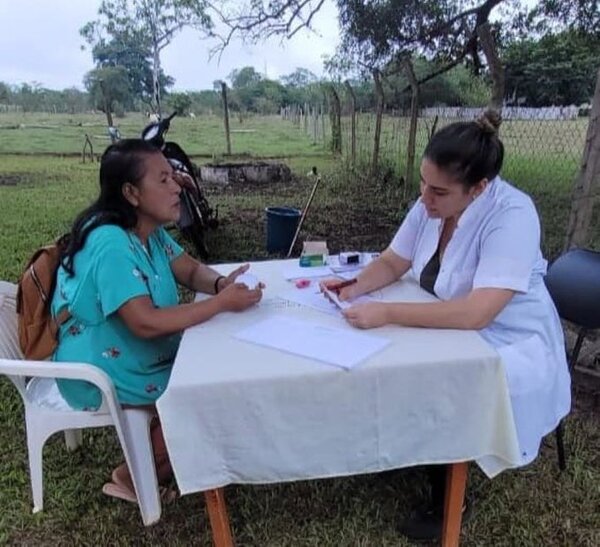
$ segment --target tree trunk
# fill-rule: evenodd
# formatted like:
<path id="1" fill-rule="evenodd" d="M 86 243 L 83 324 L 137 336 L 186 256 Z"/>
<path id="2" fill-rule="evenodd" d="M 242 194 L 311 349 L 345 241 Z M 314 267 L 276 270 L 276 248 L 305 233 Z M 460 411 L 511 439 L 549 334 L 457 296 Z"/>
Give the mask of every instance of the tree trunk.
<path id="1" fill-rule="evenodd" d="M 592 218 L 593 209 L 599 192 L 598 185 L 600 185 L 600 70 L 598 70 L 594 96 L 588 124 L 586 139 L 580 171 L 573 185 L 571 203 L 571 208 L 565 243 L 565 250 L 575 247 L 584 247 L 589 244 L 588 234 Z"/>
<path id="2" fill-rule="evenodd" d="M 325 105 L 324 103 L 320 105 L 321 130 L 322 132 L 321 136 L 323 145 L 325 146 L 326 142 L 326 133 L 325 112 Z"/>
<path id="3" fill-rule="evenodd" d="M 308 130 L 309 112 L 309 106 L 307 102 L 305 102 L 304 105 L 303 113 L 304 129 L 305 134 L 308 134 Z"/>
<path id="4" fill-rule="evenodd" d="M 381 80 L 381 73 L 378 69 L 374 69 L 372 73 L 375 85 L 376 101 L 376 119 L 374 137 L 373 153 L 371 169 L 372 174 L 375 175 L 378 169 L 378 165 L 379 155 L 382 120 L 384 105 L 384 95 Z"/>
<path id="5" fill-rule="evenodd" d="M 110 127 L 114 127 L 111 109 L 110 110 L 110 105 L 107 104 L 109 103 L 106 103 L 105 108 L 105 112 L 107 120 L 108 126 Z"/>
<path id="6" fill-rule="evenodd" d="M 487 61 L 492 81 L 492 94 L 489 106 L 500 113 L 502 110 L 505 86 L 504 69 L 498 55 L 496 45 L 490 29 L 490 23 L 486 22 L 478 27 L 477 31 L 483 51 Z"/>
<path id="7" fill-rule="evenodd" d="M 350 102 L 351 110 L 350 114 L 351 116 L 351 162 L 354 167 L 356 160 L 356 96 L 354 91 L 349 81 L 346 79 L 345 85 L 351 100 Z"/>
<path id="8" fill-rule="evenodd" d="M 405 203 L 409 197 L 408 192 L 412 189 L 413 181 L 413 176 L 415 159 L 416 139 L 418 116 L 418 109 L 419 91 L 418 82 L 414 72 L 412 61 L 410 57 L 403 58 L 403 67 L 411 86 L 411 109 L 409 135 L 407 147 L 407 164 L 405 185 L 403 191 L 403 198 Z"/>
<path id="9" fill-rule="evenodd" d="M 106 91 L 104 82 L 100 79 L 99 81 L 103 99 L 104 105 L 104 111 L 107 119 L 107 123 L 109 128 L 114 126 L 113 121 L 111 109 L 111 102 L 108 97 Z"/>
<path id="10" fill-rule="evenodd" d="M 160 48 L 157 23 L 160 15 L 159 11 L 159 7 L 160 2 L 154 2 L 154 12 L 152 15 L 153 20 L 150 23 L 152 35 L 153 63 L 152 67 L 153 87 L 155 107 L 156 113 L 160 119 L 162 118 L 160 88 Z"/>
<path id="11" fill-rule="evenodd" d="M 156 43 L 154 44 L 153 51 L 153 86 L 155 107 L 156 113 L 161 120 L 162 116 L 161 107 L 160 86 L 159 78 L 160 70 L 160 57 L 158 48 Z"/>
<path id="12" fill-rule="evenodd" d="M 332 139 L 331 140 L 331 149 L 334 154 L 341 154 L 342 148 L 341 117 L 341 106 L 339 97 L 333 85 L 329 85 L 329 113 L 331 128 Z"/>
<path id="13" fill-rule="evenodd" d="M 231 142 L 230 137 L 229 116 L 227 94 L 227 86 L 225 82 L 221 82 L 222 98 L 223 104 L 224 120 L 225 134 L 226 136 L 227 154 L 231 156 Z"/>

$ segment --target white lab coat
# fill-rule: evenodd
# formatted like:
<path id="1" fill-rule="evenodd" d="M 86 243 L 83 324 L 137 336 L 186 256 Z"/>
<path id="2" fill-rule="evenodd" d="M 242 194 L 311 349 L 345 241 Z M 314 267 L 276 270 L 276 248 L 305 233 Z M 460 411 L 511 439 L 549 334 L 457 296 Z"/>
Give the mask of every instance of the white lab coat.
<path id="1" fill-rule="evenodd" d="M 445 250 L 434 290 L 439 299 L 446 300 L 466 295 L 475 288 L 502 288 L 516 291 L 515 295 L 489 326 L 479 331 L 482 337 L 498 351 L 504 361 L 522 458 L 522 465 L 529 463 L 537 456 L 542 437 L 553 430 L 570 409 L 570 377 L 566 360 L 562 327 L 557 313 L 543 280 L 547 264 L 540 253 L 540 223 L 534 204 L 528 196 L 497 176 L 461 215 L 454 233 Z M 411 261 L 413 274 L 418 281 L 423 269 L 437 248 L 443 224 L 440 219 L 430 219 L 420 199 L 409 212 L 389 246 L 398 255 Z M 483 468 L 487 467 L 486 461 L 479 461 Z"/>

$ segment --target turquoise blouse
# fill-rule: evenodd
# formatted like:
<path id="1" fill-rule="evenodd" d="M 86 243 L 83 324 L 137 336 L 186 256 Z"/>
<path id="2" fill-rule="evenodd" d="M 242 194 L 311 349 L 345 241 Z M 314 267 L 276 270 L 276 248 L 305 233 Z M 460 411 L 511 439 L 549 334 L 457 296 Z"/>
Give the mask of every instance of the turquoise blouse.
<path id="1" fill-rule="evenodd" d="M 148 295 L 156 307 L 162 308 L 178 304 L 177 284 L 169 264 L 184 252 L 162 227 L 151 233 L 145 248 L 136 235 L 115 225 L 102 225 L 89 234 L 84 246 L 75 256 L 74 265 L 75 276 L 70 277 L 61 265 L 58 270 L 56 288 L 50 309 L 54 317 L 67 305 L 72 317 L 60 327 L 58 347 L 53 355 L 53 361 L 90 363 L 97 366 L 109 375 L 115 384 L 118 400 L 122 403 L 135 405 L 152 404 L 165 390 L 180 340 L 180 334 L 147 339 L 139 338 L 131 332 L 116 311 L 131 298 Z M 73 380 L 57 380 L 59 390 L 70 406 L 76 409 L 97 409 L 102 402 L 100 391 L 88 382 Z"/>

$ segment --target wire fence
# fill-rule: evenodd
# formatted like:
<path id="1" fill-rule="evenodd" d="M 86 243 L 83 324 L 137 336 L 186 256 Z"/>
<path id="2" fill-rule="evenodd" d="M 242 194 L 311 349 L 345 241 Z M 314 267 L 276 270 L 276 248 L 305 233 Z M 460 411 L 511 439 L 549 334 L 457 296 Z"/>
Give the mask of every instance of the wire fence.
<path id="1" fill-rule="evenodd" d="M 531 195 L 539 209 L 543 224 L 544 239 L 543 244 L 548 256 L 556 256 L 563 247 L 570 206 L 571 189 L 580 169 L 588 124 L 588 117 L 579 115 L 578 109 L 554 107 L 542 109 L 504 109 L 500 135 L 505 147 L 505 158 L 502 176 Z M 413 181 L 406 181 L 410 120 L 407 112 L 389 111 L 383 115 L 378 160 L 378 164 L 385 169 L 392 169 L 402 183 L 411 185 L 404 194 L 413 198 L 418 194 L 418 171 L 421 156 L 433 132 L 455 121 L 475 119 L 484 109 L 480 108 L 431 109 L 421 109 L 417 122 L 416 145 Z M 363 168 L 373 164 L 376 117 L 373 112 L 356 113 L 354 159 L 352 153 L 351 116 L 342 114 L 342 159 Z M 282 118 L 295 124 L 300 130 L 304 130 L 314 143 L 327 147 L 331 146 L 331 125 L 328 113 L 324 107 L 306 107 L 282 109 Z M 600 219 L 596 219 L 592 228 L 591 246 L 600 241 Z"/>

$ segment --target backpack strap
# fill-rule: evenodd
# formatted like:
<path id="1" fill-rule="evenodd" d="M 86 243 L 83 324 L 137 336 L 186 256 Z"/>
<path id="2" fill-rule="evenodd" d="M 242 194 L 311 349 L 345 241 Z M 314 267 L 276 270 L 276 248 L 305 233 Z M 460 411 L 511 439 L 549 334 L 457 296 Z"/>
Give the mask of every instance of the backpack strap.
<path id="1" fill-rule="evenodd" d="M 72 316 L 68 309 L 65 306 L 58 314 L 55 318 L 54 320 L 57 326 L 58 327 L 62 326 L 65 322 L 71 318 Z"/>

